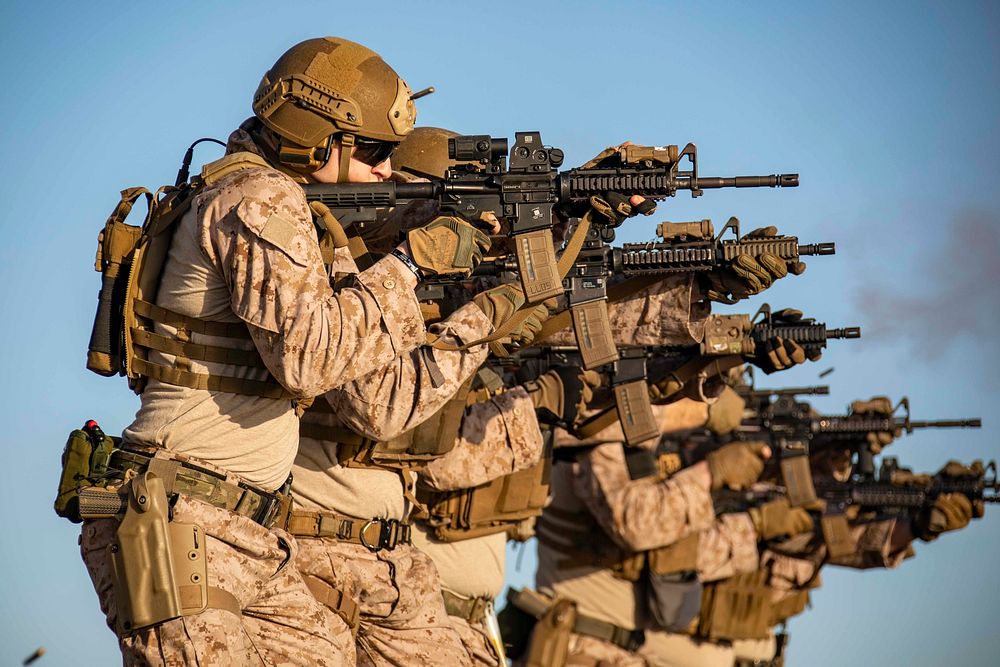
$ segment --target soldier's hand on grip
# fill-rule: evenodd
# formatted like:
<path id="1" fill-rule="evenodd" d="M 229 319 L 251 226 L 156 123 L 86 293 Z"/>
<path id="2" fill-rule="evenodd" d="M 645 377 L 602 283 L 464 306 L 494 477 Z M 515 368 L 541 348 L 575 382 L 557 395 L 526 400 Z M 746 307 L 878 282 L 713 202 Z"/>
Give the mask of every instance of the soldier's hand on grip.
<path id="1" fill-rule="evenodd" d="M 969 523 L 975 514 L 972 501 L 962 493 L 948 493 L 939 495 L 931 507 L 922 510 L 914 520 L 914 532 L 921 540 L 928 541 L 935 539 L 942 533 L 963 528 Z"/>
<path id="2" fill-rule="evenodd" d="M 530 395 L 537 410 L 546 410 L 562 422 L 571 425 L 575 423 L 579 414 L 583 412 L 593 397 L 593 393 L 601 384 L 601 377 L 599 373 L 574 366 L 565 365 L 552 368 L 529 385 Z"/>
<path id="3" fill-rule="evenodd" d="M 799 275 L 805 271 L 806 265 L 802 261 L 789 264 L 779 256 L 768 253 L 763 253 L 755 258 L 749 255 L 737 255 L 730 264 L 721 267 L 705 275 L 706 287 L 706 296 L 713 301 L 730 304 L 757 294 L 771 287 L 773 283 L 791 273 Z M 778 236 L 776 227 L 769 226 L 756 229 L 745 235 L 743 239 L 756 239 L 769 238 Z"/>
<path id="4" fill-rule="evenodd" d="M 983 478 L 986 472 L 983 463 L 979 460 L 975 460 L 972 464 L 967 466 L 955 460 L 950 460 L 937 474 L 938 477 L 948 477 L 957 479 L 974 480 L 979 480 Z M 981 499 L 971 501 L 973 518 L 980 518 L 984 516 L 985 504 Z"/>
<path id="5" fill-rule="evenodd" d="M 754 526 L 760 540 L 769 540 L 781 537 L 788 537 L 813 531 L 814 527 L 812 518 L 807 511 L 801 508 L 792 508 L 787 498 L 780 498 L 750 509 L 749 513 Z"/>
<path id="6" fill-rule="evenodd" d="M 764 460 L 770 456 L 770 448 L 762 442 L 730 443 L 706 455 L 712 479 L 712 489 L 716 490 L 726 487 L 733 490 L 739 490 L 747 488 L 758 480 L 764 468 Z"/>
<path id="7" fill-rule="evenodd" d="M 876 396 L 866 401 L 856 400 L 851 403 L 850 411 L 851 415 L 858 415 L 876 417 L 887 417 L 893 414 L 893 405 L 888 397 Z M 898 430 L 892 431 L 874 431 L 866 433 L 866 440 L 873 455 L 877 455 L 899 435 Z"/>
<path id="8" fill-rule="evenodd" d="M 469 275 L 482 260 L 484 253 L 490 249 L 490 237 L 466 221 L 454 216 L 441 216 L 424 226 L 407 232 L 410 254 L 414 262 L 426 275 Z"/>

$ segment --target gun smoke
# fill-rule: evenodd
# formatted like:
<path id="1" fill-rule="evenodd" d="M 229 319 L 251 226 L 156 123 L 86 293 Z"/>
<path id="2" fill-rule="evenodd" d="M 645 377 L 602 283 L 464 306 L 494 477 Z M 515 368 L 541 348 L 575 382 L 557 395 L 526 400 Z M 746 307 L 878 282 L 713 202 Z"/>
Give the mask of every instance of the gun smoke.
<path id="1" fill-rule="evenodd" d="M 874 279 L 856 292 L 858 306 L 866 320 L 865 338 L 869 340 L 902 340 L 909 344 L 916 356 L 934 361 L 964 341 L 974 344 L 979 355 L 987 355 L 976 364 L 983 369 L 997 368 L 999 359 L 995 340 L 1000 326 L 1000 216 L 995 212 L 976 211 L 957 216 L 953 223 L 945 228 L 945 239 L 931 251 L 924 251 L 906 273 L 913 279 L 902 283 Z M 868 277 L 874 277 L 877 272 L 867 272 Z"/>

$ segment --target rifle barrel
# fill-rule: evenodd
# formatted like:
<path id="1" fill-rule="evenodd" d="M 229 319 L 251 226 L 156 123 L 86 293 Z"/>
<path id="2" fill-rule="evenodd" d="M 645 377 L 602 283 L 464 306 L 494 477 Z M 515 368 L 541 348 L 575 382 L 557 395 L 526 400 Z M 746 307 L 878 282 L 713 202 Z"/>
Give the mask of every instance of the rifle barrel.
<path id="1" fill-rule="evenodd" d="M 699 177 L 689 182 L 694 187 L 705 189 L 712 189 L 733 187 L 737 188 L 750 187 L 797 187 L 799 183 L 799 174 L 774 174 L 767 176 L 709 177 Z"/>
<path id="2" fill-rule="evenodd" d="M 971 418 L 969 419 L 945 420 L 935 420 L 909 421 L 910 428 L 981 428 L 981 418 Z"/>

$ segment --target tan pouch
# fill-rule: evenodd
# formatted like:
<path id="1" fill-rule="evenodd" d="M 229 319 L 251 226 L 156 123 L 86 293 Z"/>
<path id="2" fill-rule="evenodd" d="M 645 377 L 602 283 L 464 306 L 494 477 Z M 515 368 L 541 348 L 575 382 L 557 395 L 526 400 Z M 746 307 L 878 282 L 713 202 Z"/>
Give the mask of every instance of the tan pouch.
<path id="1" fill-rule="evenodd" d="M 108 547 L 111 556 L 112 578 L 118 609 L 118 631 L 120 635 L 183 615 L 200 613 L 208 607 L 208 589 L 206 539 L 202 528 L 198 525 L 170 521 L 168 502 L 162 479 L 146 471 L 131 481 L 127 492 L 128 506 L 113 543 Z"/>
<path id="2" fill-rule="evenodd" d="M 703 593 L 698 629 L 698 635 L 712 640 L 763 639 L 769 636 L 770 622 L 770 602 L 771 588 L 765 584 L 768 574 L 764 569 L 754 572 L 735 576 L 719 582 L 705 585 Z"/>

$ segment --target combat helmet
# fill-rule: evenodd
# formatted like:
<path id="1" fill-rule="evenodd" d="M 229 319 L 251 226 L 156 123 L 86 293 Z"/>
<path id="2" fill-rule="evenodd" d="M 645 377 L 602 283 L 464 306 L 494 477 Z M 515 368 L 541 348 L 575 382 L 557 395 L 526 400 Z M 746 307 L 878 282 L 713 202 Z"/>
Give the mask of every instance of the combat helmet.
<path id="1" fill-rule="evenodd" d="M 337 37 L 308 39 L 287 50 L 264 75 L 253 97 L 253 110 L 256 117 L 278 137 L 278 159 L 286 166 L 305 173 L 314 170 L 326 163 L 333 140 L 339 139 L 345 148 L 366 142 L 386 142 L 396 145 L 412 131 L 416 113 L 411 90 L 398 74 L 373 51 L 357 43 Z M 342 150 L 339 180 L 346 180 L 350 150 Z"/>
<path id="2" fill-rule="evenodd" d="M 448 139 L 460 136 L 455 132 L 441 128 L 425 126 L 414 128 L 412 132 L 398 147 L 393 155 L 393 165 L 394 169 L 419 177 L 441 179 L 449 168 L 462 164 L 474 165 L 474 162 L 459 162 L 448 157 Z"/>

